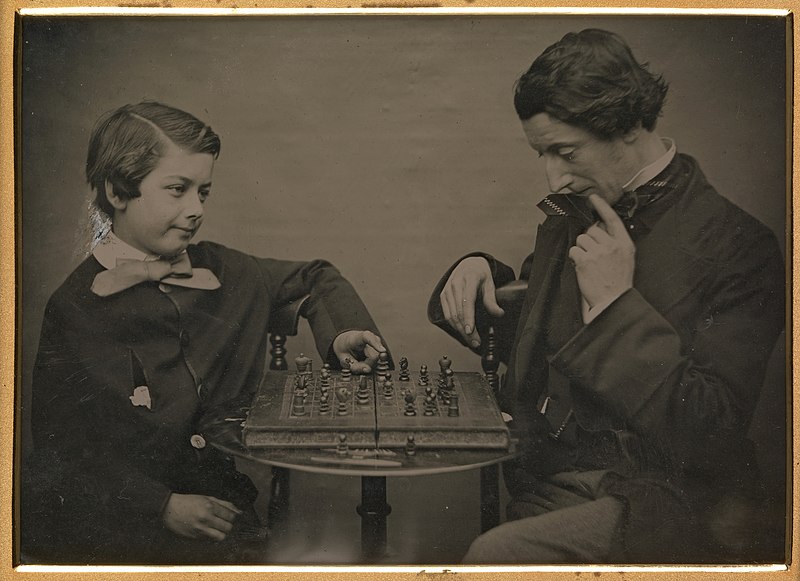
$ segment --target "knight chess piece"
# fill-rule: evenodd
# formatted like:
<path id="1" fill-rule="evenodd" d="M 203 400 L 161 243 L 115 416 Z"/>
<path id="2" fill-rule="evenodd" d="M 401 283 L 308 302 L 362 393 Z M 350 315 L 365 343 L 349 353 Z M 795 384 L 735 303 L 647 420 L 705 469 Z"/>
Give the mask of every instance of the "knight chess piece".
<path id="1" fill-rule="evenodd" d="M 410 374 L 408 370 L 409 363 L 407 357 L 402 357 L 399 362 L 400 371 L 398 377 L 399 381 L 404 382 L 408 382 L 410 379 Z"/>

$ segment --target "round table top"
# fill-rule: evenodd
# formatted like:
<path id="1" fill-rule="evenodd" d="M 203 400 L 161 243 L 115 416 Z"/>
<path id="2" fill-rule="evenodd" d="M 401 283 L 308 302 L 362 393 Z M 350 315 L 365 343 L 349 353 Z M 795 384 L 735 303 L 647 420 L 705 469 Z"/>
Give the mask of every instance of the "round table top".
<path id="1" fill-rule="evenodd" d="M 203 433 L 209 444 L 230 455 L 261 464 L 314 473 L 353 476 L 412 476 L 429 475 L 471 470 L 493 465 L 515 458 L 517 454 L 513 442 L 509 449 L 436 449 L 416 448 L 411 455 L 404 449 L 349 449 L 345 455 L 341 455 L 333 448 L 320 449 L 302 448 L 248 448 L 243 444 L 241 423 L 232 421 L 223 414 L 218 421 L 212 420 L 205 422 Z"/>

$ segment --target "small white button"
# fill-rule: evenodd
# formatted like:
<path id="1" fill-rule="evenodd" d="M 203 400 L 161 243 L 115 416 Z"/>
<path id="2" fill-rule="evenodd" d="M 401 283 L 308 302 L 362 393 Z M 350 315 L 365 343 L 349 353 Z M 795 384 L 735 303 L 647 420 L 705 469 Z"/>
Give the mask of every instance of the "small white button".
<path id="1" fill-rule="evenodd" d="M 168 293 L 172 292 L 172 287 L 169 285 L 163 283 L 159 283 L 158 288 L 164 293 Z"/>
<path id="2" fill-rule="evenodd" d="M 193 434 L 190 439 L 191 445 L 198 450 L 203 449 L 206 445 L 206 441 L 202 436 L 198 434 Z"/>

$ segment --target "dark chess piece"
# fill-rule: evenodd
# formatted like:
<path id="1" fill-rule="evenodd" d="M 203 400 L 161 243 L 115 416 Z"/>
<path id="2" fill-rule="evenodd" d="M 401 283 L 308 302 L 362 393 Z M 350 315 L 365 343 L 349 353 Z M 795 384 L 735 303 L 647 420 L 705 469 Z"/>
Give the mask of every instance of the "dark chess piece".
<path id="1" fill-rule="evenodd" d="M 460 415 L 458 400 L 458 393 L 454 392 L 450 394 L 448 408 L 448 417 L 456 417 Z"/>
<path id="2" fill-rule="evenodd" d="M 348 411 L 347 401 L 350 393 L 346 387 L 341 387 L 336 391 L 337 405 L 337 415 L 347 415 Z"/>
<path id="3" fill-rule="evenodd" d="M 292 406 L 292 415 L 297 416 L 302 416 L 306 414 L 304 403 L 304 399 L 301 393 L 296 391 L 293 395 Z"/>
<path id="4" fill-rule="evenodd" d="M 399 381 L 404 382 L 408 382 L 410 379 L 410 375 L 408 369 L 409 363 L 407 357 L 402 357 L 399 362 L 400 371 L 398 377 Z"/>
<path id="5" fill-rule="evenodd" d="M 448 391 L 452 391 L 455 389 L 454 380 L 454 372 L 448 368 L 445 372 L 445 387 Z"/>
<path id="6" fill-rule="evenodd" d="M 427 365 L 423 364 L 420 368 L 419 377 L 419 382 L 418 382 L 420 386 L 425 386 L 429 385 L 429 381 L 428 370 Z"/>
<path id="7" fill-rule="evenodd" d="M 379 378 L 385 378 L 389 370 L 389 364 L 388 353 L 384 352 L 380 352 L 378 356 L 378 361 L 376 365 L 376 373 Z"/>
<path id="8" fill-rule="evenodd" d="M 347 456 L 349 452 L 349 447 L 347 441 L 347 436 L 344 434 L 339 434 L 336 452 L 338 456 Z"/>
<path id="9" fill-rule="evenodd" d="M 416 452 L 415 438 L 413 434 L 407 437 L 406 447 L 405 448 L 405 452 L 407 456 L 414 456 Z"/>
<path id="10" fill-rule="evenodd" d="M 369 403 L 369 393 L 367 383 L 367 377 L 363 374 L 359 379 L 358 389 L 356 393 L 357 402 L 362 405 Z"/>
<path id="11" fill-rule="evenodd" d="M 295 358 L 295 362 L 297 369 L 298 373 L 305 373 L 309 370 L 309 366 L 311 363 L 311 359 L 307 357 L 301 352 L 300 355 Z"/>
<path id="12" fill-rule="evenodd" d="M 413 416 L 417 415 L 415 405 L 415 395 L 411 391 L 407 391 L 404 396 L 405 404 L 405 408 L 404 415 L 409 416 Z"/>
<path id="13" fill-rule="evenodd" d="M 350 381 L 352 374 L 351 367 L 352 361 L 348 358 L 346 358 L 342 366 L 342 370 L 341 375 L 343 381 Z"/>
<path id="14" fill-rule="evenodd" d="M 394 393 L 393 383 L 391 379 L 392 378 L 388 378 L 383 381 L 383 393 L 384 397 L 388 399 L 392 397 Z"/>
<path id="15" fill-rule="evenodd" d="M 445 354 L 443 357 L 439 359 L 439 361 L 440 371 L 443 376 L 445 374 L 446 370 L 450 368 L 452 364 L 452 360 L 451 362 Z"/>

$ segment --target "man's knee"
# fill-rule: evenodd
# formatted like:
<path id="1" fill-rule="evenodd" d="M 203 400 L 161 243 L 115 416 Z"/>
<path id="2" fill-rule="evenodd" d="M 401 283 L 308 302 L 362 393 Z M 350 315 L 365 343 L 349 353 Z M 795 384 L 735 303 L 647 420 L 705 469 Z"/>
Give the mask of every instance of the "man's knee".
<path id="1" fill-rule="evenodd" d="M 500 526 L 490 530 L 477 537 L 472 543 L 462 561 L 462 563 L 478 564 L 497 563 L 507 562 L 508 558 L 506 554 L 509 538 L 499 530 L 504 527 Z"/>

